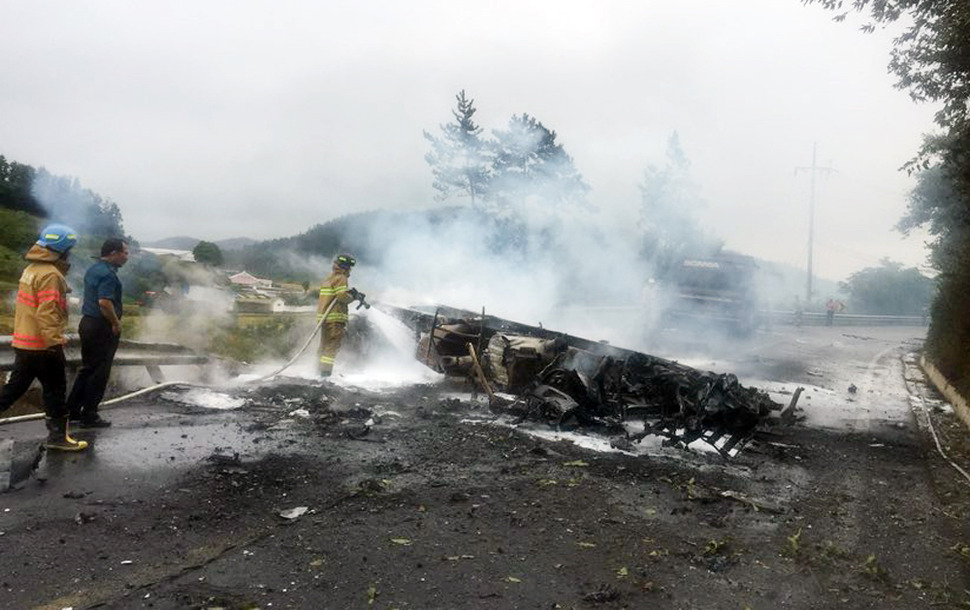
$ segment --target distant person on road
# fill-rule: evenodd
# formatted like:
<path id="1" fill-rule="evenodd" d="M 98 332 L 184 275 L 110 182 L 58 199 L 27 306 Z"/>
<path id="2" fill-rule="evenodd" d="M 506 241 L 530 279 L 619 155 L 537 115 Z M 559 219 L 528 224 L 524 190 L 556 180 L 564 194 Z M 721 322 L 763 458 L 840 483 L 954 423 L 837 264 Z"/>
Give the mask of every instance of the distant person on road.
<path id="1" fill-rule="evenodd" d="M 120 340 L 122 309 L 122 285 L 116 271 L 127 262 L 129 255 L 128 243 L 118 238 L 109 238 L 102 243 L 100 259 L 86 271 L 84 278 L 84 294 L 82 306 L 82 316 L 78 329 L 81 341 L 82 365 L 67 401 L 71 419 L 77 420 L 81 428 L 101 428 L 111 426 L 110 422 L 100 417 L 98 409 L 106 388 L 115 354 Z"/>
<path id="2" fill-rule="evenodd" d="M 48 435 L 44 446 L 51 450 L 77 451 L 85 449 L 88 443 L 72 439 L 68 429 L 68 412 L 65 402 L 66 383 L 64 346 L 68 318 L 67 297 L 69 290 L 65 277 L 70 266 L 68 259 L 77 237 L 73 229 L 64 225 L 53 224 L 43 228 L 37 241 L 24 256 L 29 263 L 20 277 L 16 302 L 12 345 L 15 355 L 14 365 L 8 381 L 0 391 L 0 411 L 6 410 L 27 391 L 35 378 L 41 382 Z"/>
<path id="3" fill-rule="evenodd" d="M 356 262 L 353 256 L 346 254 L 336 256 L 332 266 L 332 272 L 324 281 L 320 289 L 317 312 L 317 321 L 323 320 L 320 345 L 318 370 L 321 377 L 329 377 L 332 373 L 336 355 L 339 350 L 349 318 L 348 305 L 355 300 L 364 301 L 365 295 L 348 286 L 349 275 Z"/>
<path id="4" fill-rule="evenodd" d="M 838 307 L 837 303 L 833 298 L 829 298 L 826 304 L 826 326 L 833 326 L 834 320 L 834 316 Z"/>

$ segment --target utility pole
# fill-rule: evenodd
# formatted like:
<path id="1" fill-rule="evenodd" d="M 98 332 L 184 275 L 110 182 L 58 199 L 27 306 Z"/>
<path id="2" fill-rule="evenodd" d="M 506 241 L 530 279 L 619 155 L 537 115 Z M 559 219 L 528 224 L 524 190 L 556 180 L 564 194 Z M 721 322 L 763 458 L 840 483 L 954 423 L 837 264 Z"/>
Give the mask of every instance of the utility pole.
<path id="1" fill-rule="evenodd" d="M 811 303 L 812 293 L 813 259 L 814 225 L 815 193 L 816 174 L 819 172 L 829 173 L 833 171 L 831 167 L 818 167 L 816 162 L 817 156 L 817 143 L 813 143 L 813 148 L 812 165 L 809 167 L 795 167 L 795 174 L 797 175 L 799 171 L 811 171 L 811 181 L 809 209 L 809 227 L 808 246 L 807 269 L 806 292 L 806 307 Z"/>

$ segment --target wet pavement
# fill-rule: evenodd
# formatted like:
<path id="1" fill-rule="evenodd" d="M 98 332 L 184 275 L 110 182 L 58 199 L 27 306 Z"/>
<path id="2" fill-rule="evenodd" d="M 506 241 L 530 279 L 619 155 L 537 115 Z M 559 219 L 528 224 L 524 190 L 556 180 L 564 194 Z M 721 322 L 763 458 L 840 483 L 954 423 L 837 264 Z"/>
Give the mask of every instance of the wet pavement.
<path id="1" fill-rule="evenodd" d="M 389 365 L 371 389 L 366 375 L 345 371 L 332 386 L 292 377 L 261 389 L 245 386 L 226 393 L 187 388 L 144 396 L 104 413 L 112 428 L 77 433 L 93 444 L 88 453 L 46 456 L 37 474 L 0 497 L 0 539 L 23 554 L 4 558 L 4 595 L 18 607 L 186 608 L 419 607 L 424 608 L 587 607 L 586 597 L 599 592 L 617 597 L 600 607 L 738 608 L 903 607 L 960 589 L 960 558 L 950 548 L 962 538 L 946 529 L 948 506 L 935 504 L 904 381 L 902 359 L 919 345 L 922 329 L 815 329 L 782 328 L 730 346 L 688 345 L 662 355 L 704 370 L 737 373 L 743 384 L 766 388 L 780 403 L 794 387 L 805 386 L 802 426 L 729 462 L 711 454 L 666 447 L 648 436 L 634 453 L 615 450 L 594 433 L 563 434 L 493 416 L 466 386 L 446 389 L 439 378 L 399 378 L 395 391 Z M 43 421 L 0 426 L 0 451 L 9 440 L 23 463 L 44 436 Z M 907 493 L 903 502 L 885 492 L 898 480 Z M 309 511 L 291 522 L 279 512 L 306 506 Z M 341 423 L 344 414 L 358 411 L 362 419 Z M 884 565 L 894 580 L 878 576 Z"/>
<path id="2" fill-rule="evenodd" d="M 72 435 L 89 443 L 88 450 L 74 453 L 43 451 L 38 449 L 47 433 L 43 420 L 0 426 L 0 443 L 12 444 L 11 486 L 24 488 L 19 496 L 76 493 L 106 495 L 120 487 L 130 491 L 158 488 L 169 484 L 190 468 L 213 455 L 258 457 L 269 452 L 283 453 L 298 442 L 285 433 L 268 436 L 257 431 L 247 431 L 248 417 L 244 413 L 210 409 L 196 409 L 190 412 L 165 402 L 141 397 L 121 408 L 106 410 L 103 415 L 114 424 L 108 429 L 72 430 Z M 41 457 L 36 471 L 30 472 L 28 466 Z M 14 495 L 0 496 L 0 506 Z"/>
<path id="3" fill-rule="evenodd" d="M 277 423 L 272 435 L 263 433 L 253 412 L 243 408 L 246 389 L 255 386 L 242 383 L 227 390 L 179 387 L 133 399 L 103 413 L 115 425 L 103 430 L 75 430 L 74 435 L 91 443 L 87 451 L 74 454 L 44 454 L 35 473 L 30 471 L 39 454 L 37 448 L 45 434 L 43 420 L 0 426 L 0 467 L 8 455 L 13 464 L 7 470 L 12 487 L 29 485 L 28 475 L 43 482 L 44 493 L 69 493 L 78 489 L 99 492 L 120 484 L 128 488 L 150 488 L 168 484 L 184 471 L 213 455 L 236 455 L 249 459 L 272 453 L 283 454 L 299 451 L 303 437 L 295 426 L 287 434 L 287 422 L 299 414 L 276 413 L 271 416 Z M 920 348 L 924 328 L 777 327 L 745 341 L 725 342 L 669 341 L 660 355 L 702 370 L 736 373 L 742 384 L 763 389 L 776 401 L 786 404 L 797 387 L 806 388 L 798 404 L 807 426 L 862 432 L 911 425 L 912 417 L 907 392 L 901 377 L 902 357 Z M 423 383 L 439 378 L 409 367 L 405 376 L 389 373 L 394 367 L 385 366 L 379 371 L 345 371 L 336 381 L 348 387 L 374 386 L 375 391 L 393 389 L 411 381 Z M 605 451 L 618 451 L 597 434 L 554 432 L 543 426 L 517 425 L 523 431 L 554 440 L 566 439 Z M 636 447 L 635 456 L 663 453 L 660 438 L 647 438 Z M 511 420 L 484 415 L 479 423 L 508 426 Z M 288 372 L 312 379 L 312 371 L 304 364 Z"/>

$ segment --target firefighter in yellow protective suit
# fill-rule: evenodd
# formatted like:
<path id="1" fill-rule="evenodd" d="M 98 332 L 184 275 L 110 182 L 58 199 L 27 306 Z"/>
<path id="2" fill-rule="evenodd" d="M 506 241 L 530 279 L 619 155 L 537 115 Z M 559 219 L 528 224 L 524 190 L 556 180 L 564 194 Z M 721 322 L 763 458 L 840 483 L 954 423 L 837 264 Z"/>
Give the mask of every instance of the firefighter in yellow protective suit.
<path id="1" fill-rule="evenodd" d="M 340 347 L 349 318 L 348 313 L 348 305 L 357 300 L 363 302 L 364 295 L 355 289 L 348 286 L 348 281 L 351 270 L 356 263 L 354 257 L 347 254 L 340 254 L 334 260 L 331 273 L 322 284 L 317 309 L 317 322 L 323 317 L 324 321 L 321 332 L 321 339 L 319 357 L 319 373 L 321 377 L 329 377 L 332 372 L 336 355 Z"/>
<path id="2" fill-rule="evenodd" d="M 71 438 L 68 428 L 68 412 L 65 402 L 66 382 L 64 346 L 66 342 L 65 334 L 68 320 L 67 294 L 69 290 L 65 277 L 69 267 L 69 255 L 77 240 L 76 232 L 68 226 L 52 223 L 43 229 L 38 240 L 24 256 L 28 263 L 20 278 L 16 301 L 12 346 L 14 351 L 14 365 L 8 381 L 0 390 L 0 411 L 4 411 L 26 392 L 35 379 L 40 381 L 48 431 L 48 437 L 44 444 L 47 449 L 66 451 L 78 451 L 86 448 L 88 443 Z"/>

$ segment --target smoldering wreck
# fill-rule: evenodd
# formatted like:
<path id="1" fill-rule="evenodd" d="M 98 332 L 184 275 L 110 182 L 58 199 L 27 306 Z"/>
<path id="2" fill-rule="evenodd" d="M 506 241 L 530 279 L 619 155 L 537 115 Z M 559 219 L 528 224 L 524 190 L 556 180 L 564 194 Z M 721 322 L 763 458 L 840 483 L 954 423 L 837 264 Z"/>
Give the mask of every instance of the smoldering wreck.
<path id="1" fill-rule="evenodd" d="M 769 433 L 773 426 L 792 424 L 801 387 L 794 392 L 787 406 L 776 402 L 764 391 L 742 386 L 734 374 L 701 371 L 677 362 L 540 327 L 532 326 L 493 316 L 449 307 L 401 307 L 379 304 L 375 307 L 405 323 L 414 334 L 417 361 L 451 378 L 466 378 L 487 395 L 491 412 L 510 416 L 519 422 L 527 420 L 545 423 L 558 430 L 595 429 L 609 435 L 611 446 L 625 450 L 649 435 L 663 436 L 665 444 L 683 447 L 701 440 L 725 457 L 733 457 L 757 435 Z M 628 424 L 637 422 L 643 427 L 633 432 Z"/>
<path id="2" fill-rule="evenodd" d="M 802 388 L 795 389 L 787 406 L 774 401 L 765 391 L 741 385 L 734 374 L 702 371 L 670 360 L 536 326 L 532 326 L 494 316 L 448 307 L 403 307 L 375 303 L 376 309 L 407 327 L 416 361 L 449 379 L 471 386 L 473 393 L 485 393 L 490 412 L 514 426 L 527 421 L 561 432 L 584 431 L 607 439 L 612 447 L 633 452 L 636 444 L 649 436 L 662 437 L 664 445 L 684 448 L 700 441 L 727 459 L 736 456 L 753 439 L 770 436 L 774 426 L 791 424 Z M 336 409 L 337 399 L 326 384 L 291 383 L 275 378 L 287 365 L 272 374 L 234 388 L 195 383 L 163 382 L 159 365 L 208 361 L 203 355 L 173 354 L 171 345 L 129 343 L 138 348 L 136 356 L 122 356 L 118 364 L 146 366 L 155 385 L 125 396 L 135 396 L 167 387 L 157 398 L 189 407 L 217 396 L 276 418 L 281 410 L 291 415 L 313 411 L 324 427 L 337 425 L 346 437 L 365 437 L 376 414 L 365 408 Z M 381 349 L 378 330 L 366 315 L 352 317 L 344 358 L 367 360 L 369 351 Z M 42 454 L 29 452 L 0 459 L 0 491 L 25 480 L 38 465 Z M 8 421 L 32 419 L 41 415 L 25 415 Z M 124 401 L 125 395 L 105 404 Z"/>

